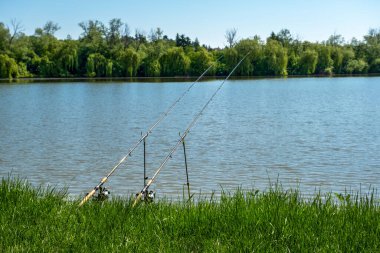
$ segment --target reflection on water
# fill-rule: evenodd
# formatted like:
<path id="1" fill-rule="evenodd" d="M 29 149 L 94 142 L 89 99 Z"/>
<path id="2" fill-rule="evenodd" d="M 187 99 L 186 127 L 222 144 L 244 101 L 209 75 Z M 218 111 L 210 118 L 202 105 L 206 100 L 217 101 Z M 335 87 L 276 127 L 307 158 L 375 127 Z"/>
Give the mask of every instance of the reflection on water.
<path id="1" fill-rule="evenodd" d="M 371 187 L 379 188 L 380 176 L 380 99 L 380 77 L 362 77 L 358 78 L 321 78 L 237 80 L 227 82 L 224 87 L 186 138 L 191 187 L 194 192 L 209 193 L 213 191 L 256 188 L 264 190 L 270 182 L 280 181 L 284 187 L 299 187 L 303 193 L 312 193 L 316 190 L 342 192 L 347 189 L 367 191 Z M 124 82 L 64 83 L 44 83 L 0 85 L 0 175 L 5 177 L 9 174 L 26 178 L 35 184 L 50 184 L 58 187 L 67 186 L 72 195 L 83 194 L 97 184 L 148 128 L 188 86 L 190 82 L 143 83 Z M 148 174 L 152 175 L 187 126 L 222 81 L 215 80 L 198 84 L 159 127 L 149 136 L 147 144 L 147 158 Z M 111 178 L 108 184 L 114 194 L 132 194 L 140 190 L 143 184 L 143 151 L 141 146 Z M 178 150 L 153 186 L 160 196 L 175 198 L 181 195 L 186 180 L 182 150 Z"/>

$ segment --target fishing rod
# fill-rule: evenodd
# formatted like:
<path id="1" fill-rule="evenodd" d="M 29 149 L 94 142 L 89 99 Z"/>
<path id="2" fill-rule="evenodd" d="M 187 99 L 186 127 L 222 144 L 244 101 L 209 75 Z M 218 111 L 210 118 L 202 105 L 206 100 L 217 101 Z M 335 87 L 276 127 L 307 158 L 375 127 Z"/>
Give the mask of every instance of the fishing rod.
<path id="1" fill-rule="evenodd" d="M 102 187 L 105 182 L 107 182 L 108 178 L 112 175 L 121 164 L 126 161 L 128 157 L 132 155 L 132 152 L 144 141 L 145 143 L 145 139 L 151 134 L 155 127 L 157 127 L 161 121 L 162 122 L 165 119 L 174 108 L 182 99 L 193 87 L 213 66 L 215 64 L 213 63 L 189 86 L 187 90 L 185 90 L 179 98 L 164 112 L 161 116 L 148 130 L 132 147 L 126 155 L 115 165 L 105 177 L 101 179 L 99 183 L 84 197 L 80 203 L 79 206 L 81 206 L 89 200 L 99 189 L 103 189 Z M 222 57 L 222 56 L 217 59 L 217 61 Z"/>
<path id="2" fill-rule="evenodd" d="M 158 175 L 161 171 L 162 169 L 172 157 L 172 156 L 180 145 L 180 144 L 184 142 L 185 137 L 186 137 L 190 130 L 196 123 L 204 111 L 224 85 L 224 84 L 238 67 L 243 61 L 250 53 L 249 51 L 237 64 L 219 86 L 207 102 L 196 116 L 189 125 L 182 135 L 180 135 L 180 138 L 176 144 L 173 148 L 165 158 L 156 171 L 153 176 L 148 182 L 145 186 L 136 196 L 134 203 L 133 204 L 133 208 L 144 196 L 144 198 L 148 195 L 148 190 L 151 185 L 156 179 Z"/>

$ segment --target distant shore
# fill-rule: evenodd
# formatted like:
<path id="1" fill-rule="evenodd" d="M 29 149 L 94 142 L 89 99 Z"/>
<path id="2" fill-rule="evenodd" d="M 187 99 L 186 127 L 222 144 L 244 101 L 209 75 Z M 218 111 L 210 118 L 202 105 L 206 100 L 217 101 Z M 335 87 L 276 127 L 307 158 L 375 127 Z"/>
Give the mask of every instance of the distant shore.
<path id="1" fill-rule="evenodd" d="M 45 82 L 84 82 L 82 81 L 91 82 L 158 82 L 156 83 L 165 82 L 188 82 L 195 81 L 199 76 L 177 76 L 175 77 L 115 77 L 111 78 L 105 77 L 96 77 L 92 78 L 86 77 L 48 78 L 37 77 L 33 78 L 18 78 L 10 79 L 0 78 L 0 83 L 22 83 Z M 350 77 L 379 77 L 380 73 L 374 73 L 370 74 L 344 74 L 322 75 L 299 75 L 277 76 L 231 76 L 228 80 L 250 80 L 273 79 L 302 78 L 327 78 Z M 205 76 L 200 81 L 224 80 L 226 76 Z"/>

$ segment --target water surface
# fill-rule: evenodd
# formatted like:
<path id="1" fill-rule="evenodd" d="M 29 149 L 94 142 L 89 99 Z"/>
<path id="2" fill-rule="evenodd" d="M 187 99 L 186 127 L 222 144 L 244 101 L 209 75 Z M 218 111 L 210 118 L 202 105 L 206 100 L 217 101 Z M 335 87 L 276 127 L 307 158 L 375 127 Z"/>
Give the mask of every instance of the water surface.
<path id="1" fill-rule="evenodd" d="M 380 77 L 356 77 L 352 78 L 319 78 L 240 80 L 229 80 L 186 138 L 191 187 L 193 192 L 209 193 L 213 191 L 257 188 L 264 191 L 270 182 L 279 181 L 287 188 L 299 187 L 303 193 L 312 193 L 316 190 L 339 192 L 354 190 L 368 191 L 370 187 L 380 188 Z M 26 178 L 34 184 L 52 185 L 59 187 L 66 186 L 72 195 L 83 194 L 96 185 L 151 125 L 189 86 L 190 82 L 145 83 L 117 82 L 99 82 L 0 84 L 0 176 L 6 177 L 10 174 Z M 147 140 L 148 175 L 152 176 L 160 163 L 177 141 L 179 132 L 183 132 L 192 119 L 207 101 L 221 81 L 217 80 L 199 83 Z M 130 194 L 140 191 L 143 184 L 142 145 L 111 178 L 108 185 L 115 195 Z M 176 197 L 181 194 L 186 180 L 182 150 L 178 150 L 169 163 L 162 171 L 153 187 L 159 196 Z"/>

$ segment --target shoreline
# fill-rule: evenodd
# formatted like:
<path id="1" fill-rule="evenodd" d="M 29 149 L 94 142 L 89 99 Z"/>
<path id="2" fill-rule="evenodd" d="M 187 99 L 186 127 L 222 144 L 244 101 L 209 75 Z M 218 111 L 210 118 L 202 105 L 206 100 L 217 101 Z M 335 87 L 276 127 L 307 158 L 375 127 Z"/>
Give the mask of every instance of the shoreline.
<path id="1" fill-rule="evenodd" d="M 187 82 L 196 80 L 199 76 L 177 76 L 173 77 L 111 77 L 113 78 L 105 77 L 98 77 L 94 78 L 84 77 L 63 77 L 45 78 L 41 77 L 31 78 L 20 78 L 10 79 L 0 78 L 0 84 L 24 83 L 45 82 L 84 82 L 82 81 L 91 82 L 158 82 L 156 83 L 165 82 Z M 358 77 L 380 77 L 380 73 L 374 73 L 370 74 L 349 74 L 317 75 L 299 75 L 277 76 L 231 76 L 228 80 L 252 80 L 275 79 L 300 78 L 335 78 Z M 222 80 L 227 76 L 205 76 L 199 81 L 201 82 L 217 80 Z"/>

